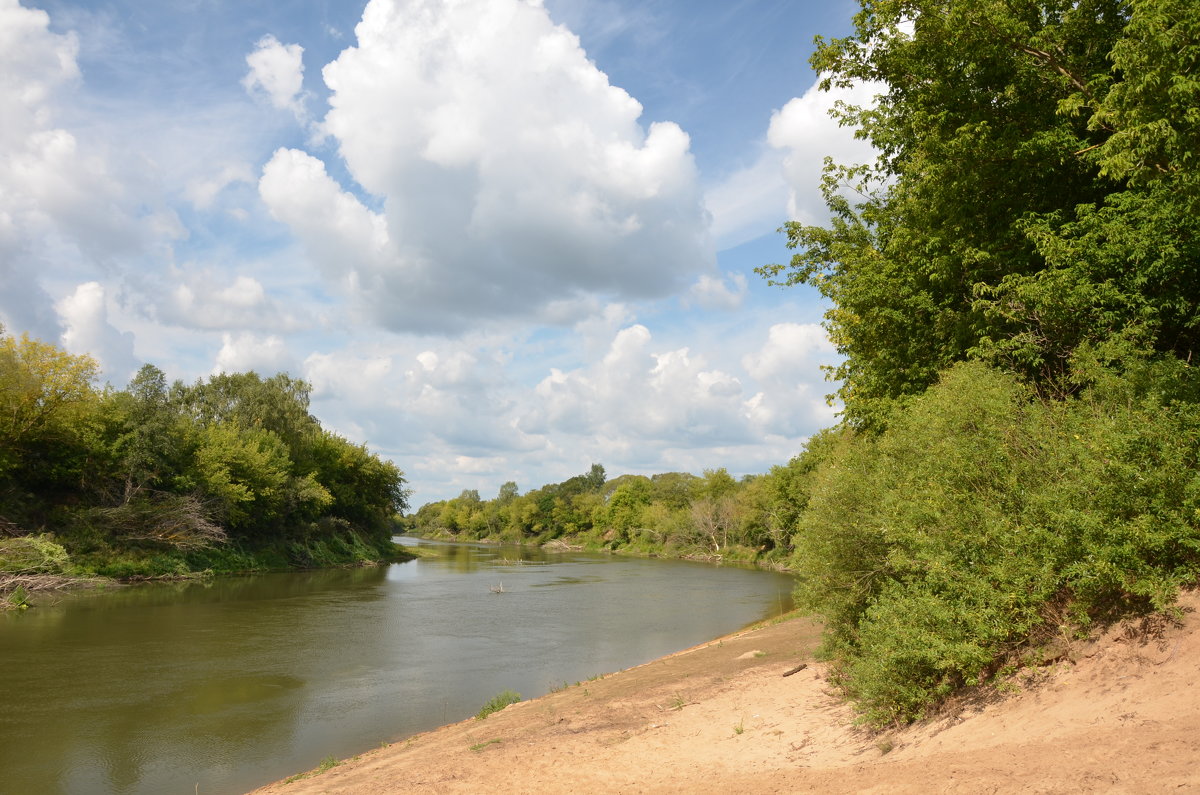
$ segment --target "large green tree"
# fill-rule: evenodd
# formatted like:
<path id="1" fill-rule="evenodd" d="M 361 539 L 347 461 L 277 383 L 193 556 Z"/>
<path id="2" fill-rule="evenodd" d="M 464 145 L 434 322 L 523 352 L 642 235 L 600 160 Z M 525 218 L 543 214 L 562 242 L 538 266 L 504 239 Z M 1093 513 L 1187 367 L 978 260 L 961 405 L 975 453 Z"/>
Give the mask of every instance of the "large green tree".
<path id="1" fill-rule="evenodd" d="M 34 527 L 48 520 L 48 508 L 55 500 L 80 489 L 89 469 L 89 450 L 99 422 L 99 396 L 93 385 L 98 375 L 98 365 L 92 357 L 71 355 L 50 344 L 23 335 L 19 338 L 7 337 L 0 326 L 0 522 Z"/>
<path id="2" fill-rule="evenodd" d="M 1078 388 L 1070 363 L 1076 351 L 1120 336 L 1152 349 L 1187 358 L 1200 342 L 1196 284 L 1200 282 L 1200 227 L 1195 157 L 1200 144 L 1199 5 L 1178 0 L 862 0 L 852 36 L 819 42 L 811 63 L 823 74 L 824 88 L 870 80 L 882 86 L 875 107 L 841 109 L 841 120 L 875 145 L 879 160 L 864 166 L 829 164 L 823 187 L 833 217 L 827 226 L 787 224 L 788 243 L 798 251 L 790 264 L 760 269 L 777 284 L 815 284 L 833 303 L 826 324 L 845 360 L 836 371 L 847 419 L 858 425 L 883 424 L 896 403 L 925 390 L 945 367 L 956 361 L 979 357 L 1027 377 L 1043 395 L 1062 396 Z"/>

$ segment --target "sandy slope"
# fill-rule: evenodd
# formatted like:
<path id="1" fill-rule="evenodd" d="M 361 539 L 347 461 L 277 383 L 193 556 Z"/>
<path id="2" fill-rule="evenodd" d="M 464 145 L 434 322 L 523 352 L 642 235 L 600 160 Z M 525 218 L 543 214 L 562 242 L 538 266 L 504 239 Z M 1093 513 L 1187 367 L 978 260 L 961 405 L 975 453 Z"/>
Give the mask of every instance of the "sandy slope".
<path id="1" fill-rule="evenodd" d="M 378 749 L 318 775 L 258 791 L 282 794 L 432 792 L 723 792 L 1200 792 L 1200 597 L 1193 592 L 1181 602 L 1187 611 L 1182 627 L 1119 626 L 1094 643 L 1076 644 L 1062 661 L 1016 680 L 1020 691 L 1009 697 L 964 701 L 935 720 L 888 735 L 872 735 L 852 728 L 850 712 L 828 692 L 819 663 L 785 679 L 781 673 L 808 659 L 817 634 L 811 624 L 797 619 L 743 633 L 509 708 L 482 721 L 467 720 Z"/>

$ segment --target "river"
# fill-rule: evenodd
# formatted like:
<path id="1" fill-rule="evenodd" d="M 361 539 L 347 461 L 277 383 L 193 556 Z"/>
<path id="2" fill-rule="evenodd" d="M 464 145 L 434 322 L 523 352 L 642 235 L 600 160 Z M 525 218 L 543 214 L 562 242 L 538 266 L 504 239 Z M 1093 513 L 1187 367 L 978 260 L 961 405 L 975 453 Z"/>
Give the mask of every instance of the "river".
<path id="1" fill-rule="evenodd" d="M 342 757 L 474 714 L 490 697 L 507 688 L 533 698 L 565 684 L 629 667 L 733 631 L 790 608 L 791 578 L 774 573 L 686 562 L 406 540 L 435 548 L 438 556 L 377 568 L 223 577 L 201 582 L 143 585 L 69 597 L 22 612 L 0 613 L 0 793 L 237 793 L 316 766 L 328 756 Z"/>

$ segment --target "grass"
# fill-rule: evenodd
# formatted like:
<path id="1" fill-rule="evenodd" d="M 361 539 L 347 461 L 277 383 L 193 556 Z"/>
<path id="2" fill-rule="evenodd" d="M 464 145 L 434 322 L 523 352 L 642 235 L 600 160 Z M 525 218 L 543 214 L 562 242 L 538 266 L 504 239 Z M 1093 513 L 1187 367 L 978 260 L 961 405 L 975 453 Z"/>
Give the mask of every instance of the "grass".
<path id="1" fill-rule="evenodd" d="M 682 710 L 686 703 L 682 696 L 680 694 L 676 694 L 672 699 L 669 705 L 671 710 L 678 711 Z"/>
<path id="2" fill-rule="evenodd" d="M 471 751 L 478 752 L 491 745 L 502 743 L 502 739 L 498 738 L 494 738 L 489 740 L 472 745 L 469 747 Z"/>
<path id="3" fill-rule="evenodd" d="M 521 695 L 511 690 L 504 690 L 485 703 L 475 717 L 479 720 L 485 719 L 492 713 L 497 712 L 514 703 L 521 702 Z"/>
<path id="4" fill-rule="evenodd" d="M 335 756 L 331 755 L 323 760 L 317 767 L 309 771 L 291 776 L 284 780 L 284 783 L 291 783 L 318 775 L 342 764 Z"/>
<path id="5" fill-rule="evenodd" d="M 739 735 L 743 734 L 745 730 L 744 723 L 744 718 L 740 719 L 738 724 L 734 726 L 733 730 L 735 735 Z"/>

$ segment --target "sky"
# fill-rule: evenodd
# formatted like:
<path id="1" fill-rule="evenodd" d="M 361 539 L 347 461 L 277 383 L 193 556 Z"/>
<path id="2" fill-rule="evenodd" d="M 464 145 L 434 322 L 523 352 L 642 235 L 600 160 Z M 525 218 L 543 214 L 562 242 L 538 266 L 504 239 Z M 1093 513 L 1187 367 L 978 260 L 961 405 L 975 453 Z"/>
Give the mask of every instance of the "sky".
<path id="1" fill-rule="evenodd" d="M 735 475 L 761 473 L 799 453 L 807 437 L 836 420 L 822 368 L 838 361 L 820 322 L 825 306 L 813 288 L 771 288 L 752 269 L 791 257 L 779 228 L 788 219 L 820 224 L 827 217 L 817 189 L 824 158 L 863 163 L 871 151 L 827 115 L 835 100 L 870 102 L 865 87 L 819 93 L 808 62 L 814 35 L 847 35 L 856 3 L 786 0 L 166 0 L 0 0 L 0 295 L 0 320 L 9 334 L 27 334 L 97 358 L 106 381 L 119 389 L 146 362 L 187 383 L 224 371 L 287 372 L 312 384 L 312 412 L 325 426 L 397 463 L 408 479 L 413 507 L 475 488 L 487 499 L 507 480 L 524 492 L 604 465 L 609 475 L 726 468 Z"/>

